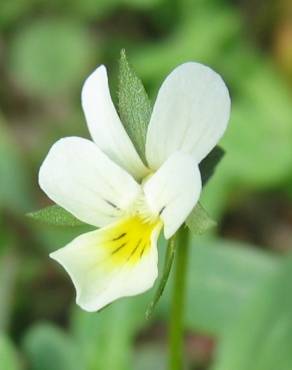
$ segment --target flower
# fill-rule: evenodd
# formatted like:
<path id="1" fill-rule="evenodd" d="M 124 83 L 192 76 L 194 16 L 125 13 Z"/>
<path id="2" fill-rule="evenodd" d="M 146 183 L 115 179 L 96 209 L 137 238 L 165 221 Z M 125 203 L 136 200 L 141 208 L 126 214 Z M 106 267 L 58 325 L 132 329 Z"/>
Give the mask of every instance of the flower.
<path id="1" fill-rule="evenodd" d="M 82 104 L 89 130 L 93 141 L 78 137 L 67 137 L 56 142 L 51 148 L 40 169 L 39 176 L 39 183 L 44 192 L 54 201 L 82 221 L 99 229 L 80 235 L 64 247 L 54 252 L 50 256 L 61 264 L 69 274 L 75 286 L 77 294 L 76 301 L 86 311 L 96 311 L 120 297 L 136 295 L 145 291 L 152 287 L 158 274 L 157 263 L 157 240 L 162 227 L 166 239 L 171 237 L 184 222 L 199 199 L 201 188 L 201 179 L 198 164 L 215 146 L 226 129 L 230 113 L 230 100 L 228 91 L 221 77 L 209 68 L 198 63 L 190 62 L 181 65 L 174 69 L 162 84 L 155 103 L 148 129 L 146 141 L 146 151 L 147 167 L 140 159 L 122 124 L 111 99 L 105 66 L 99 66 L 85 81 L 82 91 Z"/>

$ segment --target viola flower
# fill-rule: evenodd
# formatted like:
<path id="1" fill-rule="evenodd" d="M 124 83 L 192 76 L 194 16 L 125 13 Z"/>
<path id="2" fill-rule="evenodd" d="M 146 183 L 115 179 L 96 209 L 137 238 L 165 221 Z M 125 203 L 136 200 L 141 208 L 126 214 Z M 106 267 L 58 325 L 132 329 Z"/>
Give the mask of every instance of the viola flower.
<path id="1" fill-rule="evenodd" d="M 136 295 L 145 291 L 152 287 L 158 274 L 158 266 L 157 240 L 162 227 L 166 239 L 170 238 L 184 222 L 198 201 L 202 186 L 198 164 L 215 146 L 225 131 L 230 113 L 230 100 L 227 88 L 220 76 L 209 68 L 198 63 L 189 62 L 181 65 L 174 69 L 162 84 L 155 103 L 148 129 L 146 141 L 146 152 L 147 166 L 143 163 L 122 124 L 111 99 L 105 66 L 98 67 L 85 81 L 82 91 L 82 104 L 89 130 L 93 141 L 77 137 L 67 137 L 56 142 L 51 148 L 40 169 L 39 176 L 39 183 L 44 192 L 55 202 L 82 221 L 99 229 L 80 235 L 64 247 L 54 252 L 50 256 L 61 264 L 69 274 L 75 286 L 77 294 L 76 302 L 86 311 L 96 311 L 120 297 Z"/>

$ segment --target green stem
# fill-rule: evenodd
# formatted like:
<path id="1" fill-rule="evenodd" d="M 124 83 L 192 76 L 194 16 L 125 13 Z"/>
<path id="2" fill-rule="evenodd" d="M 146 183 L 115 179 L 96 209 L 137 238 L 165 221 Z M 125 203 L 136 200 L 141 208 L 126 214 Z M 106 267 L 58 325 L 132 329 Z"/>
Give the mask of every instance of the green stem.
<path id="1" fill-rule="evenodd" d="M 171 313 L 169 331 L 169 344 L 170 348 L 169 365 L 169 370 L 182 370 L 183 366 L 183 317 L 185 301 L 186 271 L 187 273 L 188 245 L 188 228 L 182 227 L 178 233 L 176 243 L 177 243 L 173 287 L 173 291 L 171 307 Z"/>

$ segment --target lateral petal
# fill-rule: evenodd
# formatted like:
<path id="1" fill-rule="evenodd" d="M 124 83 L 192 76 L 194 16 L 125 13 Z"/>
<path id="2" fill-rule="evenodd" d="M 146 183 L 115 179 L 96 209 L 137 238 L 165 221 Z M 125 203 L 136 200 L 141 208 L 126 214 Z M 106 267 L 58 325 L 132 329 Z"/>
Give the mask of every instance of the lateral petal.
<path id="1" fill-rule="evenodd" d="M 99 149 L 96 144 L 86 139 L 75 137 L 68 137 L 58 141 L 52 146 L 39 171 L 39 183 L 44 192 L 55 202 L 73 214 L 77 218 L 86 223 L 99 227 L 109 224 L 122 217 L 124 213 L 135 200 L 141 191 L 140 187 L 132 177 L 127 172 L 112 161 Z"/>
<path id="2" fill-rule="evenodd" d="M 192 157 L 181 152 L 177 152 L 172 155 L 146 183 L 143 187 L 148 206 L 153 213 L 160 216 L 164 224 L 164 234 L 167 239 L 173 235 L 183 223 L 197 202 L 199 198 L 201 190 L 201 178 L 199 168 L 193 161 Z"/>

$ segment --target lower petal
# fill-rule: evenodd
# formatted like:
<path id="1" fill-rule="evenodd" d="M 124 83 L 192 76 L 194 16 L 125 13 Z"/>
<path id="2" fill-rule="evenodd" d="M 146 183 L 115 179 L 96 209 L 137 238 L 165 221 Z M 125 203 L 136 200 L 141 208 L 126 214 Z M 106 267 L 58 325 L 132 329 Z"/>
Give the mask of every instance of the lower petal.
<path id="1" fill-rule="evenodd" d="M 69 274 L 74 284 L 77 293 L 76 302 L 86 311 L 97 311 L 118 298 L 135 295 L 144 292 L 153 286 L 158 274 L 157 265 L 158 256 L 157 251 L 157 241 L 162 224 L 158 221 L 154 222 L 147 222 L 138 216 L 131 216 L 102 229 L 80 235 L 65 247 L 49 255 L 61 264 Z"/>

